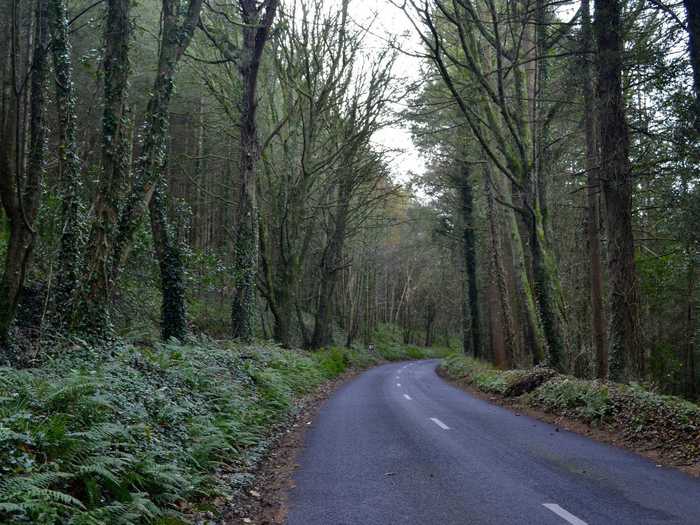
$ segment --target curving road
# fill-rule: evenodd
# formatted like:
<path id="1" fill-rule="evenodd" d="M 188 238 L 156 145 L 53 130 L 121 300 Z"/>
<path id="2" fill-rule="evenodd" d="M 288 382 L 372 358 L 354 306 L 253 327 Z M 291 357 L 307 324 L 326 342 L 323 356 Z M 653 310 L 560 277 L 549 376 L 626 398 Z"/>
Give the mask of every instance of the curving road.
<path id="1" fill-rule="evenodd" d="M 321 411 L 308 433 L 291 495 L 287 525 L 483 525 L 490 524 L 567 525 L 593 525 L 700 524 L 700 481 L 622 450 L 605 445 L 479 400 L 441 380 L 435 373 L 436 360 L 386 365 L 370 370 L 338 390 Z"/>

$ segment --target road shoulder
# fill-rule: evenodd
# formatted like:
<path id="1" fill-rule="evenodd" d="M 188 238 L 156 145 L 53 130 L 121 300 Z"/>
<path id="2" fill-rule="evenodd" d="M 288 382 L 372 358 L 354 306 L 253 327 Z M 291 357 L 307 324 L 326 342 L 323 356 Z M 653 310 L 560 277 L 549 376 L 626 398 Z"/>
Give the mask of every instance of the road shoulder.
<path id="1" fill-rule="evenodd" d="M 497 394 L 484 392 L 465 382 L 449 377 L 441 367 L 436 367 L 436 373 L 440 378 L 449 384 L 481 400 L 506 408 L 517 416 L 525 415 L 552 425 L 558 430 L 563 429 L 587 437 L 595 441 L 611 445 L 634 453 L 654 462 L 657 466 L 661 466 L 674 468 L 694 477 L 700 477 L 700 463 L 687 465 L 681 464 L 665 455 L 662 450 L 627 440 L 619 433 L 607 428 L 596 427 L 581 421 L 570 418 L 560 414 L 552 413 L 527 405 L 523 400 L 517 397 L 507 397 Z"/>

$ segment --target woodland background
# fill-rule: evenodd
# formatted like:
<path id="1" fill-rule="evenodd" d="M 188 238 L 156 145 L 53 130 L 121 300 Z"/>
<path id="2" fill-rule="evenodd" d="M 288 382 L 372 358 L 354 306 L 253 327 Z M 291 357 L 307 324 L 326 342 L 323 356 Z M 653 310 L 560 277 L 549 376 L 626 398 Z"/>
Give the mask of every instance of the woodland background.
<path id="1" fill-rule="evenodd" d="M 5 260 L 0 302 L 4 361 L 22 367 L 35 365 L 71 337 L 144 342 L 202 334 L 218 338 L 271 339 L 286 347 L 370 344 L 380 331 L 398 333 L 405 343 L 452 346 L 506 368 L 545 363 L 583 378 L 606 377 L 609 346 L 613 377 L 645 381 L 667 392 L 696 397 L 700 380 L 697 364 L 698 234 L 700 230 L 699 167 L 692 39 L 698 23 L 693 3 L 648 1 L 548 2 L 542 0 L 397 3 L 423 39 L 420 83 L 396 77 L 391 64 L 404 49 L 401 38 L 387 37 L 382 45 L 352 18 L 352 2 L 323 0 L 275 1 L 9 0 L 0 14 L 2 102 L 0 251 Z M 402 184 L 391 174 L 396 155 L 372 140 L 374 132 L 398 121 L 411 126 L 416 145 L 429 160 L 427 171 Z M 614 76 L 617 63 L 621 102 L 617 110 L 604 99 L 605 74 Z M 622 154 L 621 200 L 613 200 L 612 159 L 620 160 Z M 601 138 L 621 107 L 626 146 L 618 133 Z M 619 329 L 625 304 L 633 306 L 631 327 Z M 618 294 L 621 275 L 630 281 L 630 297 Z"/>

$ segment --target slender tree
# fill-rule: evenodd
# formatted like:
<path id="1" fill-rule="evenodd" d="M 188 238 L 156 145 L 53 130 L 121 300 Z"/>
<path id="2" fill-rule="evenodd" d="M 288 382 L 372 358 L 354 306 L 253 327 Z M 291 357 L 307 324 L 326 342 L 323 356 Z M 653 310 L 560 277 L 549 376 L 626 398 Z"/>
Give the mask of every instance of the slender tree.
<path id="1" fill-rule="evenodd" d="M 259 4 L 256 0 L 238 0 L 242 18 L 242 49 L 238 67 L 243 85 L 243 90 L 240 108 L 240 181 L 239 204 L 234 252 L 234 275 L 235 285 L 231 316 L 233 336 L 242 340 L 249 340 L 253 339 L 256 314 L 256 278 L 258 270 L 258 214 L 256 190 L 257 184 L 257 164 L 260 154 L 260 148 L 256 121 L 258 77 L 263 51 L 269 37 L 269 33 L 274 20 L 279 0 L 265 0 Z"/>
<path id="2" fill-rule="evenodd" d="M 134 234 L 148 206 L 150 212 L 153 240 L 161 274 L 161 290 L 163 296 L 161 310 L 161 331 L 164 341 L 172 337 L 182 340 L 187 332 L 187 324 L 183 280 L 184 268 L 176 235 L 168 220 L 166 185 L 164 175 L 167 153 L 170 123 L 169 112 L 177 67 L 189 45 L 200 18 L 202 0 L 189 0 L 186 9 L 173 0 L 162 0 L 162 16 L 163 24 L 159 49 L 158 67 L 143 126 L 141 149 L 136 170 L 136 182 L 130 193 L 127 203 L 122 209 L 112 257 L 112 280 L 116 279 L 126 261 Z"/>
<path id="3" fill-rule="evenodd" d="M 11 1 L 9 12 L 4 15 L 9 23 L 4 29 L 3 39 L 6 46 L 3 55 L 1 120 L 0 155 L 0 198 L 10 226 L 4 271 L 0 283 L 0 345 L 5 346 L 8 341 L 8 333 L 20 299 L 36 238 L 35 220 L 39 211 L 42 181 L 45 168 L 45 147 L 46 137 L 45 114 L 45 91 L 49 35 L 48 28 L 48 9 L 47 0 L 37 0 L 34 16 L 34 29 L 33 48 L 24 52 L 20 47 L 20 28 L 18 20 L 21 9 L 17 1 Z M 28 99 L 28 139 L 27 160 L 23 154 L 25 150 L 23 142 L 27 137 L 23 104 Z M 26 73 L 30 80 L 30 89 L 28 94 L 23 86 Z M 27 53 L 27 62 L 23 63 L 23 53 Z"/>
<path id="4" fill-rule="evenodd" d="M 72 48 L 69 35 L 68 16 L 65 0 L 49 0 L 49 22 L 51 37 L 51 49 L 54 68 L 55 101 L 58 127 L 58 166 L 59 188 L 62 203 L 59 263 L 60 267 L 54 294 L 55 309 L 57 316 L 62 322 L 69 319 L 75 292 L 79 285 L 82 231 L 81 172 L 81 161 L 79 155 L 77 139 L 77 122 L 72 60 Z"/>

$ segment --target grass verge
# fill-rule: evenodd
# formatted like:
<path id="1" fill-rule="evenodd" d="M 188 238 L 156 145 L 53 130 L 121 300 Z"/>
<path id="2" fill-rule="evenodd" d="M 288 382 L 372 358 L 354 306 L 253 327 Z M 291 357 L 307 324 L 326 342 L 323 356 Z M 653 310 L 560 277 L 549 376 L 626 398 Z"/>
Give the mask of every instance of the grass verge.
<path id="1" fill-rule="evenodd" d="M 0 523 L 51 525 L 108 525 L 151 523 L 162 525 L 188 524 L 188 516 L 204 508 L 215 498 L 226 498 L 250 482 L 252 467 L 263 457 L 274 430 L 294 412 L 296 401 L 351 368 L 365 368 L 387 360 L 432 357 L 432 352 L 416 348 L 378 345 L 376 353 L 336 348 L 313 353 L 282 349 L 272 345 L 245 346 L 201 339 L 185 346 L 168 344 L 145 347 L 122 345 L 98 350 L 85 346 L 71 347 L 39 368 L 23 370 L 0 368 Z"/>
<path id="2" fill-rule="evenodd" d="M 521 405 L 563 417 L 614 433 L 629 448 L 642 452 L 654 450 L 666 464 L 678 466 L 700 466 L 700 406 L 677 397 L 664 395 L 649 391 L 636 384 L 629 385 L 593 380 L 582 380 L 560 374 L 545 368 L 501 371 L 482 361 L 454 353 L 441 361 L 440 372 L 446 377 L 459 383 L 463 383 L 489 394 L 515 399 Z"/>

